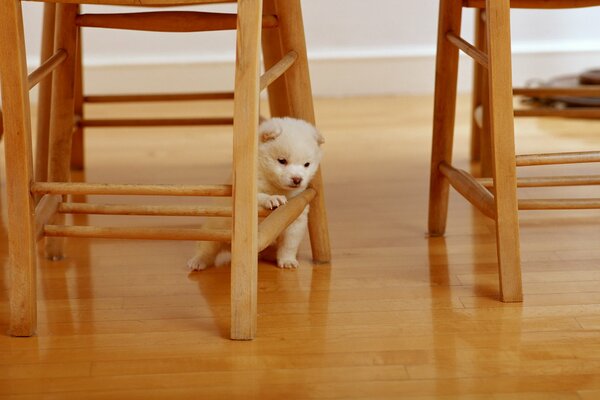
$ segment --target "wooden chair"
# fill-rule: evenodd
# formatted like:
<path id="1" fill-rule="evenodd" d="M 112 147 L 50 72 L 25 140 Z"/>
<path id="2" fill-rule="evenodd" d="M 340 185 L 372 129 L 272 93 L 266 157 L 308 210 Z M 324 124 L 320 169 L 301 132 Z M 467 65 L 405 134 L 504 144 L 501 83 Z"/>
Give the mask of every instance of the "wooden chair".
<path id="1" fill-rule="evenodd" d="M 56 4 L 56 30 L 55 51 L 39 69 L 27 76 L 21 4 L 20 0 L 0 0 L 0 75 L 3 95 L 7 181 L 9 248 L 11 275 L 10 306 L 10 334 L 17 336 L 30 336 L 36 331 L 36 242 L 46 236 L 46 255 L 50 258 L 62 258 L 62 237 L 232 241 L 231 308 L 231 338 L 245 340 L 254 338 L 256 329 L 257 255 L 310 203 L 309 230 L 314 262 L 329 262 L 330 252 L 320 171 L 309 189 L 272 213 L 258 225 L 256 181 L 257 161 L 257 136 L 260 91 L 269 86 L 273 116 L 287 115 L 315 123 L 299 0 L 264 0 L 264 15 L 262 0 L 239 0 L 237 14 L 156 11 L 123 15 L 78 14 L 79 3 L 158 7 L 174 5 L 226 2 L 222 0 L 69 0 Z M 162 185 L 69 183 L 69 165 L 74 114 L 78 27 L 92 25 L 107 28 L 115 27 L 151 31 L 197 31 L 215 29 L 237 29 L 236 69 L 233 132 L 233 185 Z M 180 207 L 131 205 L 119 210 L 109 206 L 66 202 L 66 196 L 76 194 L 199 196 L 232 196 L 233 207 L 227 211 L 233 218 L 233 231 L 168 228 L 65 226 L 64 213 L 91 213 L 157 215 L 211 215 L 216 211 L 208 207 Z M 48 181 L 41 181 L 33 178 L 30 115 L 28 90 L 49 74 L 53 74 Z M 267 70 L 261 77 L 259 68 L 261 32 L 265 48 Z M 41 195 L 37 205 L 33 195 Z"/>
<path id="2" fill-rule="evenodd" d="M 517 200 L 517 187 L 565 186 L 598 183 L 598 177 L 591 176 L 575 177 L 546 177 L 517 179 L 516 166 L 527 166 L 575 163 L 600 161 L 600 152 L 515 155 L 513 93 L 511 68 L 510 8 L 564 8 L 600 5 L 599 0 L 440 0 L 440 6 L 437 51 L 431 174 L 430 179 L 429 231 L 432 236 L 444 235 L 448 209 L 449 184 L 487 216 L 495 220 L 501 300 L 507 302 L 522 302 L 522 290 L 519 239 L 518 210 L 547 209 L 577 209 L 600 208 L 600 199 L 561 199 Z M 476 179 L 468 173 L 452 166 L 452 151 L 459 49 L 470 56 L 481 66 L 479 78 L 485 88 L 481 100 L 487 103 L 483 129 L 488 133 L 491 156 L 487 159 L 490 163 L 493 178 Z M 485 47 L 481 39 L 478 35 L 479 48 L 465 41 L 460 35 L 462 10 L 466 7 L 485 9 L 487 18 Z M 535 90 L 536 95 L 553 94 L 588 95 L 596 89 L 565 89 Z M 522 89 L 521 93 L 533 93 Z"/>

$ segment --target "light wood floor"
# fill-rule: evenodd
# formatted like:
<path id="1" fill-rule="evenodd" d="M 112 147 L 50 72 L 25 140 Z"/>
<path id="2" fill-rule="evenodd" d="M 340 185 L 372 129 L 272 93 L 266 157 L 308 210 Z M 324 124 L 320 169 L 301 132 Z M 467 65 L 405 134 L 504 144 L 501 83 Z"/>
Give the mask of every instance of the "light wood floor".
<path id="1" fill-rule="evenodd" d="M 332 265 L 312 266 L 306 242 L 301 251 L 301 268 L 286 272 L 266 263 L 259 266 L 259 337 L 253 342 L 229 341 L 229 267 L 189 274 L 184 264 L 193 251 L 193 243 L 90 240 L 69 240 L 67 260 L 59 262 L 39 261 L 39 332 L 36 337 L 21 339 L 0 336 L 0 397 L 19 399 L 210 399 L 524 399 L 599 399 L 600 393 L 600 212 L 524 212 L 521 216 L 525 303 L 505 304 L 498 302 L 493 225 L 454 193 L 446 238 L 428 239 L 425 235 L 432 99 L 419 97 L 322 100 L 317 102 L 318 121 L 327 140 L 324 166 L 334 259 Z M 87 180 L 92 181 L 179 183 L 220 183 L 228 175 L 231 140 L 227 128 L 89 131 Z M 600 149 L 600 122 L 548 120 L 519 121 L 519 152 Z M 7 299 L 6 208 L 2 197 L 0 299 L 0 331 L 6 331 L 8 312 Z M 455 156 L 458 164 L 467 168 L 467 99 L 462 99 Z M 201 113 L 202 105 L 141 108 L 134 106 L 119 108 L 142 115 Z M 202 220 L 135 218 L 135 223 L 198 225 Z M 98 107 L 88 109 L 93 116 L 121 116 L 121 110 Z M 567 194 L 600 196 L 598 188 L 571 188 Z M 92 216 L 90 221 L 114 225 L 132 222 Z M 580 165 L 565 173 L 598 171 L 598 166 Z M 230 107 L 211 103 L 205 108 L 227 115 Z M 540 197 L 529 189 L 522 196 Z M 554 189 L 543 194 L 562 196 Z"/>

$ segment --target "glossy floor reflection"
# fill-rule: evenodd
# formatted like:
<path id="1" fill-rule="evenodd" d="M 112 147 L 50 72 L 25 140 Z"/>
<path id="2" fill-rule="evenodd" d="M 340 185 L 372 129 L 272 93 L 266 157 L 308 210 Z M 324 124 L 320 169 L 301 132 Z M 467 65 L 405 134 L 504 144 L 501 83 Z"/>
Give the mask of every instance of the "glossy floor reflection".
<path id="1" fill-rule="evenodd" d="M 301 249 L 301 267 L 296 271 L 283 271 L 264 261 L 259 267 L 258 338 L 252 342 L 229 341 L 229 267 L 189 273 L 184 264 L 193 251 L 194 243 L 69 239 L 65 261 L 39 261 L 39 329 L 36 337 L 21 339 L 0 336 L 0 397 L 19 399 L 178 399 L 317 399 L 600 399 L 600 216 L 598 211 L 527 213 L 521 215 L 525 302 L 521 305 L 499 303 L 494 231 L 489 221 L 453 194 L 446 238 L 425 237 L 431 121 L 431 97 L 320 100 L 316 103 L 320 128 L 326 136 L 324 167 L 334 260 L 331 265 L 312 266 L 307 242 Z M 75 174 L 75 179 L 145 183 L 220 183 L 228 176 L 231 141 L 227 128 L 89 131 L 86 174 Z M 599 121 L 525 120 L 517 124 L 519 152 L 600 149 Z M 211 104 L 182 107 L 159 105 L 154 109 L 89 107 L 90 117 L 124 117 L 130 110 L 142 114 L 203 112 L 228 114 L 228 105 Z M 0 236 L 0 331 L 6 331 L 8 314 L 5 189 L 2 185 Z M 203 219 L 92 216 L 75 218 L 75 223 L 169 225 L 199 226 Z M 458 120 L 456 163 L 467 169 L 467 99 L 463 99 Z M 600 197 L 599 188 L 569 188 L 567 193 L 549 189 L 546 193 L 558 197 L 574 194 Z M 144 199 L 149 204 L 193 204 L 196 199 Z M 598 166 L 579 165 L 568 173 L 594 173 Z M 540 196 L 523 190 L 522 196 Z M 126 202 L 108 197 L 105 202 Z M 522 170 L 524 176 L 536 171 Z"/>

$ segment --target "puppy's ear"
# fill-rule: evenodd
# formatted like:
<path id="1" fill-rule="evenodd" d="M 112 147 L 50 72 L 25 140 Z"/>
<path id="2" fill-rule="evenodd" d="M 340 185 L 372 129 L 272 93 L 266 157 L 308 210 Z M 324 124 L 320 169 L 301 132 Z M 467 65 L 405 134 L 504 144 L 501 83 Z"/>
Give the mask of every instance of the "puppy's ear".
<path id="1" fill-rule="evenodd" d="M 314 131 L 315 138 L 317 142 L 318 145 L 321 145 L 325 143 L 325 140 L 323 136 L 319 130 L 315 128 Z"/>
<path id="2" fill-rule="evenodd" d="M 265 121 L 260 124 L 259 129 L 259 138 L 260 142 L 264 143 L 275 139 L 282 133 L 282 129 L 280 125 L 275 120 L 271 119 Z"/>

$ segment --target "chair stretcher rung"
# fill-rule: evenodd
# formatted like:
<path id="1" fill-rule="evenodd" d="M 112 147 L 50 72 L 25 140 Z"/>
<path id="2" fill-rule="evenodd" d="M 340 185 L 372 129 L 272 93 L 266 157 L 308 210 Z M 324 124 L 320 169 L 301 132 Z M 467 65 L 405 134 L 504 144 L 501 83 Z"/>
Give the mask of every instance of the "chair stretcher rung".
<path id="1" fill-rule="evenodd" d="M 268 87 L 272 83 L 280 77 L 297 61 L 298 55 L 296 51 L 290 51 L 278 62 L 274 65 L 260 77 L 260 89 L 261 91 Z"/>
<path id="2" fill-rule="evenodd" d="M 142 205 L 120 204 L 101 204 L 79 203 L 61 203 L 58 207 L 58 212 L 68 214 L 85 214 L 108 215 L 127 215 L 150 216 L 196 216 L 219 217 L 232 217 L 232 207 L 208 206 L 185 206 L 163 205 Z M 264 217 L 270 214 L 270 211 L 264 210 L 259 210 L 259 216 Z"/>
<path id="3" fill-rule="evenodd" d="M 58 51 L 44 62 L 35 70 L 28 76 L 28 83 L 30 90 L 34 87 L 40 82 L 47 76 L 53 72 L 55 68 L 59 66 L 67 57 L 66 51 L 60 48 Z"/>
<path id="4" fill-rule="evenodd" d="M 600 185 L 600 175 L 588 175 L 584 176 L 563 176 L 541 177 L 531 177 L 517 178 L 517 186 L 522 188 L 545 187 L 574 186 L 596 185 Z M 492 178 L 480 178 L 476 180 L 485 187 L 490 189 L 494 186 Z"/>
<path id="5" fill-rule="evenodd" d="M 549 87 L 527 88 L 513 88 L 513 94 L 531 97 L 546 97 L 559 96 L 582 97 L 600 97 L 600 85 L 584 85 L 577 87 Z"/>
<path id="6" fill-rule="evenodd" d="M 313 189 L 309 188 L 303 192 L 290 200 L 284 205 L 278 208 L 274 211 L 260 223 L 258 231 L 259 231 L 258 250 L 259 252 L 267 248 L 281 233 L 287 227 L 302 213 L 308 204 L 315 196 L 317 192 Z"/>
<path id="7" fill-rule="evenodd" d="M 181 118 L 179 119 L 85 119 L 78 122 L 79 126 L 88 128 L 97 127 L 154 127 L 177 126 L 205 126 L 228 125 L 233 125 L 233 118 Z"/>
<path id="8" fill-rule="evenodd" d="M 547 106 L 548 107 L 538 107 L 526 109 L 515 109 L 514 112 L 515 117 L 553 117 L 551 116 L 569 118 L 600 118 L 600 109 L 592 107 L 589 108 L 583 107 L 566 108 L 564 109 Z"/>
<path id="9" fill-rule="evenodd" d="M 218 230 L 183 228 L 127 227 L 104 227 L 44 225 L 44 235 L 52 237 L 68 237 L 91 238 L 118 239 L 161 240 L 179 240 L 210 241 L 227 242 L 231 241 L 231 230 Z"/>
<path id="10" fill-rule="evenodd" d="M 39 241 L 43 236 L 44 232 L 44 226 L 56 215 L 57 211 L 62 199 L 62 197 L 58 195 L 51 195 L 47 194 L 42 196 L 35 209 L 35 221 L 36 237 Z"/>
<path id="11" fill-rule="evenodd" d="M 31 188 L 32 193 L 44 194 L 79 195 L 144 195 L 167 196 L 208 196 L 223 197 L 232 195 L 232 189 L 231 185 L 173 185 L 143 184 L 115 184 L 50 182 L 35 182 Z"/>
<path id="12" fill-rule="evenodd" d="M 119 13 L 111 14 L 82 14 L 78 16 L 76 22 L 78 26 L 85 27 L 117 29 L 162 32 L 195 32 L 206 31 L 235 30 L 237 26 L 237 14 L 223 13 L 213 13 L 190 11 L 160 11 L 154 12 Z M 263 15 L 262 28 L 274 28 L 278 26 L 278 18 L 273 15 Z"/>
<path id="13" fill-rule="evenodd" d="M 494 219 L 496 214 L 493 195 L 473 177 L 463 170 L 457 169 L 446 163 L 442 162 L 439 166 L 439 170 L 448 180 L 451 185 L 466 199 L 477 208 L 485 215 Z"/>
<path id="14" fill-rule="evenodd" d="M 488 68 L 489 63 L 487 54 L 477 48 L 453 32 L 448 32 L 445 37 L 454 45 L 468 55 L 475 61 L 484 67 Z"/>
<path id="15" fill-rule="evenodd" d="M 138 102 L 151 102 L 174 101 L 187 101 L 210 100 L 231 100 L 235 97 L 233 92 L 211 92 L 207 93 L 189 93 L 167 94 L 129 94 L 107 95 L 92 95 L 84 97 L 84 103 L 115 103 Z"/>
<path id="16" fill-rule="evenodd" d="M 551 210 L 584 209 L 600 209 L 600 198 L 593 198 L 591 199 L 527 199 L 519 200 L 518 205 L 519 210 Z"/>
<path id="17" fill-rule="evenodd" d="M 539 154 L 517 155 L 516 158 L 516 162 L 517 166 L 532 166 L 549 165 L 562 164 L 583 163 L 600 162 L 600 151 L 588 151 L 584 152 L 573 152 L 553 153 Z"/>

